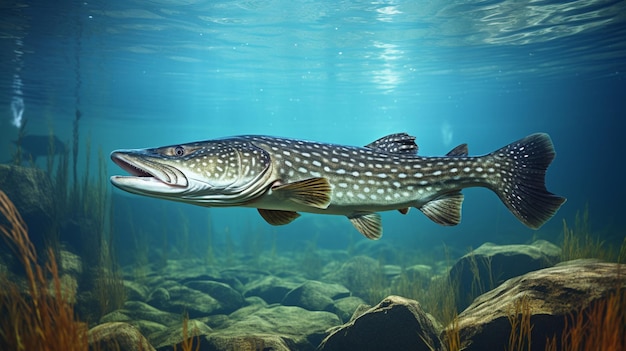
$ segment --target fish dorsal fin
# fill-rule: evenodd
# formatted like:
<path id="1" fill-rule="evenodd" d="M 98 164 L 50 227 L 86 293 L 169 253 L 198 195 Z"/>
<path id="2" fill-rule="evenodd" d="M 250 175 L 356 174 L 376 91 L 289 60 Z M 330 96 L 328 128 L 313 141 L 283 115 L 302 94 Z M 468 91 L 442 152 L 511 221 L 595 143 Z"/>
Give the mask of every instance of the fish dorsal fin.
<path id="1" fill-rule="evenodd" d="M 449 157 L 456 156 L 468 156 L 468 148 L 467 144 L 464 143 L 457 146 L 445 155 Z"/>
<path id="2" fill-rule="evenodd" d="M 260 209 L 259 207 L 258 211 L 265 221 L 270 224 L 276 226 L 289 224 L 301 215 L 296 212 L 290 211 L 274 210 Z"/>
<path id="3" fill-rule="evenodd" d="M 416 155 L 418 151 L 418 146 L 415 142 L 415 137 L 407 134 L 408 133 L 395 133 L 383 137 L 365 146 L 366 147 L 371 149 L 383 151 L 389 153 L 399 154 Z"/>
<path id="4" fill-rule="evenodd" d="M 461 220 L 461 209 L 464 196 L 459 192 L 453 192 L 441 196 L 424 204 L 420 209 L 429 219 L 439 224 L 447 226 L 451 226 L 459 224 Z"/>
<path id="5" fill-rule="evenodd" d="M 376 213 L 360 213 L 348 217 L 351 222 L 356 229 L 367 238 L 373 240 L 378 240 L 382 235 L 382 223 L 380 215 Z"/>
<path id="6" fill-rule="evenodd" d="M 272 187 L 272 191 L 281 198 L 293 201 L 306 206 L 309 206 L 321 209 L 325 209 L 329 206 L 331 199 L 331 186 L 327 179 L 322 177 L 318 177 Z"/>

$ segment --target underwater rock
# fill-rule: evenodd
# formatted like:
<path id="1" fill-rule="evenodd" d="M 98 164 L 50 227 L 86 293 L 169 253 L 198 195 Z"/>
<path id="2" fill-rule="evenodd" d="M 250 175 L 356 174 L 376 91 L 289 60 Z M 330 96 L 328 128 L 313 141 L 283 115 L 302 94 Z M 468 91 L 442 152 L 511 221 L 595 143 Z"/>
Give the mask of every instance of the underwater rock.
<path id="1" fill-rule="evenodd" d="M 108 350 L 131 351 L 153 351 L 155 350 L 141 333 L 138 329 L 126 323 L 116 322 L 118 323 L 107 323 L 101 324 L 89 330 L 88 335 L 89 350 Z"/>
<path id="2" fill-rule="evenodd" d="M 544 240 L 538 240 L 529 245 L 496 245 L 492 243 L 485 243 L 475 250 L 463 256 L 454 264 L 449 273 L 450 280 L 458 283 L 457 310 L 461 311 L 467 307 L 475 297 L 494 288 L 506 280 L 533 271 L 552 266 L 557 262 L 560 254 L 560 248 Z"/>
<path id="3" fill-rule="evenodd" d="M 372 308 L 372 306 L 368 304 L 362 304 L 358 306 L 357 306 L 349 320 L 351 322 L 366 312 Z"/>
<path id="4" fill-rule="evenodd" d="M 410 266 L 404 269 L 404 273 L 408 276 L 409 279 L 430 280 L 433 275 L 434 275 L 432 267 L 427 265 L 421 264 Z"/>
<path id="5" fill-rule="evenodd" d="M 265 276 L 257 280 L 252 281 L 246 285 L 246 289 L 244 293 L 244 297 L 257 296 L 259 297 L 269 304 L 274 303 L 278 303 L 282 301 L 288 292 L 297 287 L 298 283 L 274 276 Z"/>
<path id="6" fill-rule="evenodd" d="M 557 335 L 558 341 L 565 324 L 565 318 L 573 316 L 583 308 L 587 308 L 616 290 L 616 288 L 626 289 L 626 280 L 624 273 L 626 266 L 613 263 L 602 263 L 586 260 L 577 260 L 533 272 L 508 280 L 493 290 L 480 296 L 464 311 L 458 317 L 458 324 L 463 349 L 467 351 L 480 350 L 499 350 L 508 349 L 509 337 L 511 331 L 510 316 L 517 315 L 523 310 L 525 300 L 527 311 L 530 315 L 532 350 L 545 350 L 546 339 Z"/>
<path id="7" fill-rule="evenodd" d="M 222 278 L 236 278 L 245 285 L 253 281 L 261 279 L 266 276 L 270 276 L 272 274 L 268 271 L 259 269 L 255 267 L 241 266 L 237 266 L 235 267 L 231 267 L 227 269 L 220 271 Z"/>
<path id="8" fill-rule="evenodd" d="M 123 283 L 127 300 L 131 300 L 142 301 L 144 302 L 148 300 L 148 289 L 145 285 L 138 283 L 134 281 L 127 280 L 123 280 Z"/>
<path id="9" fill-rule="evenodd" d="M 148 335 L 148 338 L 157 350 L 171 350 L 174 345 L 176 350 L 182 350 L 181 344 L 186 340 L 183 337 L 183 324 L 181 320 L 176 326 L 169 327 L 167 330 L 161 331 Z M 187 321 L 186 331 L 187 339 L 192 338 L 193 340 L 197 340 L 194 344 L 203 339 L 203 336 L 210 334 L 212 330 L 209 326 L 197 320 L 192 320 Z"/>
<path id="10" fill-rule="evenodd" d="M 137 301 L 125 301 L 123 309 L 120 309 L 107 314 L 100 319 L 100 323 L 123 321 L 126 322 L 142 320 L 151 321 L 162 325 L 169 326 L 180 323 L 181 319 L 180 314 L 176 314 L 162 311 L 143 302 Z"/>
<path id="11" fill-rule="evenodd" d="M 82 263 L 81 257 L 69 251 L 65 250 L 60 250 L 58 255 L 59 269 L 59 274 L 67 274 L 78 277 L 83 272 Z"/>
<path id="12" fill-rule="evenodd" d="M 168 277 L 169 280 L 174 280 L 181 284 L 188 281 L 197 280 L 219 280 L 221 277 L 220 273 L 214 267 L 207 265 L 204 260 L 196 258 L 190 258 L 188 259 L 169 259 L 159 272 L 159 276 Z"/>
<path id="13" fill-rule="evenodd" d="M 131 325 L 140 330 L 142 335 L 149 336 L 159 332 L 162 332 L 168 329 L 169 327 L 152 321 L 142 320 L 133 320 L 125 322 Z"/>
<path id="14" fill-rule="evenodd" d="M 166 288 L 162 287 L 159 287 L 155 289 L 155 290 L 151 292 L 147 300 L 147 303 L 158 308 L 162 306 L 166 306 L 171 297 L 170 296 L 169 292 Z"/>
<path id="15" fill-rule="evenodd" d="M 400 286 L 405 285 L 408 283 L 412 286 L 418 286 L 423 289 L 427 289 L 430 285 L 433 279 L 434 274 L 432 267 L 425 265 L 415 265 L 404 268 L 400 274 L 391 278 L 391 286 Z"/>
<path id="16" fill-rule="evenodd" d="M 369 257 L 374 257 L 378 258 L 381 262 L 397 262 L 398 256 L 398 249 L 388 242 L 367 240 L 358 240 L 354 245 L 352 251 L 354 256 L 362 255 Z"/>
<path id="17" fill-rule="evenodd" d="M 309 280 L 287 293 L 282 301 L 282 305 L 289 306 L 298 306 L 313 311 L 320 311 L 329 310 L 335 299 L 342 298 L 350 296 L 350 291 L 342 285 L 338 284 L 325 283 L 317 281 Z"/>
<path id="18" fill-rule="evenodd" d="M 98 323 L 105 323 L 124 322 L 128 322 L 133 320 L 129 315 L 128 311 L 127 311 L 123 309 L 119 309 L 108 313 L 101 317 L 101 318 Z"/>
<path id="19" fill-rule="evenodd" d="M 320 311 L 311 311 L 295 306 L 282 306 L 278 305 L 259 309 L 251 313 L 240 313 L 241 310 L 247 310 L 248 306 L 230 315 L 233 322 L 223 329 L 216 329 L 207 337 L 210 341 L 220 337 L 220 342 L 224 342 L 223 338 L 231 339 L 231 344 L 238 340 L 250 338 L 257 338 L 262 335 L 273 335 L 282 339 L 285 345 L 289 345 L 291 350 L 314 350 L 316 345 L 320 343 L 328 328 L 338 325 L 342 322 L 334 313 Z"/>
<path id="20" fill-rule="evenodd" d="M 232 288 L 228 285 L 223 283 L 212 281 L 190 281 L 184 284 L 186 287 L 197 290 L 210 296 L 218 301 L 219 305 L 212 313 L 230 313 L 244 306 L 245 302 L 244 297 L 237 291 Z"/>
<path id="21" fill-rule="evenodd" d="M 402 267 L 397 265 L 386 265 L 382 266 L 383 273 L 388 279 L 392 279 L 395 277 L 399 276 L 402 272 Z"/>
<path id="22" fill-rule="evenodd" d="M 222 307 L 219 301 L 209 295 L 194 289 L 189 288 L 185 286 L 176 286 L 166 289 L 169 295 L 169 299 L 158 300 L 161 304 L 156 304 L 156 300 L 151 300 L 151 304 L 155 303 L 153 306 L 161 310 L 180 314 L 184 312 L 187 312 L 190 318 L 195 318 L 210 315 L 210 314 L 219 312 Z"/>
<path id="23" fill-rule="evenodd" d="M 203 317 L 196 319 L 204 323 L 210 327 L 211 328 L 224 328 L 226 327 L 228 322 L 229 322 L 229 316 L 224 314 L 214 314 L 216 315 L 205 316 L 207 317 Z"/>
<path id="24" fill-rule="evenodd" d="M 229 320 L 228 323 L 223 323 L 228 325 L 232 324 L 231 322 L 235 321 L 240 320 L 253 313 L 260 310 L 268 307 L 268 305 L 263 299 L 259 297 L 254 296 L 252 297 L 246 298 L 247 306 L 243 307 L 232 313 L 228 316 Z"/>
<path id="25" fill-rule="evenodd" d="M 55 193 L 49 177 L 43 170 L 36 168 L 24 167 L 12 165 L 0 164 L 0 187 L 14 204 L 28 227 L 29 237 L 37 249 L 43 249 L 46 239 L 54 228 L 54 221 L 56 210 L 53 197 Z M 0 225 L 11 227 L 4 217 L 0 215 Z"/>
<path id="26" fill-rule="evenodd" d="M 214 331 L 212 335 L 235 337 L 239 338 L 251 335 L 259 335 L 268 334 L 280 336 L 284 340 L 295 350 L 314 350 L 317 345 L 321 342 L 328 328 L 341 324 L 339 318 L 334 313 L 319 311 L 311 311 L 295 306 L 282 306 L 278 305 L 260 309 L 250 314 L 244 315 L 240 315 L 241 319 L 234 322 L 224 329 Z"/>
<path id="27" fill-rule="evenodd" d="M 344 323 L 350 320 L 357 309 L 361 306 L 366 306 L 365 310 L 371 308 L 371 306 L 367 305 L 364 300 L 358 297 L 354 296 L 350 296 L 335 300 L 332 305 L 329 311 L 335 313 Z"/>
<path id="28" fill-rule="evenodd" d="M 378 261 L 366 256 L 356 256 L 351 258 L 338 269 L 328 274 L 323 280 L 325 280 L 337 282 L 348 288 L 353 294 L 366 298 L 372 286 L 373 282 L 377 282 L 381 281 L 381 276 L 384 277 L 382 269 Z"/>
<path id="29" fill-rule="evenodd" d="M 253 350 L 289 351 L 297 349 L 290 347 L 292 343 L 281 336 L 264 334 L 239 336 L 223 336 L 214 334 L 201 341 L 202 346 L 201 350 L 212 351 L 230 351 Z"/>
<path id="30" fill-rule="evenodd" d="M 94 269 L 101 265 L 100 249 L 102 244 L 100 241 L 101 233 L 98 233 L 99 228 L 94 218 L 87 216 L 81 216 L 77 213 L 69 217 L 61 218 L 59 232 L 59 239 L 67 249 L 77 253 L 81 256 L 85 270 Z"/>
<path id="31" fill-rule="evenodd" d="M 318 350 L 323 351 L 336 350 L 340 351 L 395 350 L 441 350 L 442 346 L 438 336 L 439 332 L 428 315 L 422 309 L 418 302 L 398 296 L 388 296 L 378 304 L 348 323 L 336 329 L 323 340 Z"/>
<path id="32" fill-rule="evenodd" d="M 58 262 L 60 287 L 62 296 L 65 301 L 71 304 L 76 304 L 79 284 L 80 275 L 82 274 L 82 262 L 80 257 L 66 250 L 60 250 L 58 254 Z"/>

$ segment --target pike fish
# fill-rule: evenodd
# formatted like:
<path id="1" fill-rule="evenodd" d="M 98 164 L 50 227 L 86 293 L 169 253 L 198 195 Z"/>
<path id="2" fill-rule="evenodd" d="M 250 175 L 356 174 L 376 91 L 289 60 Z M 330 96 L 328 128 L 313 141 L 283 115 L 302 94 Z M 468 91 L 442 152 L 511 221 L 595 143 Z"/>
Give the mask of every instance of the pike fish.
<path id="1" fill-rule="evenodd" d="M 131 193 L 209 207 L 226 207 L 239 206 L 257 208 L 263 219 L 272 225 L 285 225 L 300 217 L 299 212 L 346 216 L 360 233 L 370 239 L 379 239 L 383 234 L 380 211 L 397 210 L 404 215 L 414 206 L 434 222 L 448 226 L 460 223 L 463 198 L 461 190 L 470 187 L 484 187 L 493 190 L 510 211 L 526 226 L 537 229 L 553 216 L 566 199 L 548 192 L 545 185 L 545 172 L 556 155 L 549 135 L 542 133 L 533 134 L 483 156 L 468 156 L 467 144 L 460 144 L 443 157 L 419 157 L 415 138 L 403 132 L 385 136 L 363 147 L 348 146 L 276 137 L 248 135 L 146 149 L 117 150 L 111 153 L 112 160 L 131 175 L 110 177 L 114 186 Z"/>
<path id="2" fill-rule="evenodd" d="M 22 160 L 25 161 L 32 160 L 34 163 L 38 157 L 45 156 L 51 156 L 63 154 L 66 150 L 66 144 L 60 140 L 57 136 L 43 135 L 26 135 L 17 140 L 13 141 L 14 144 L 22 149 Z M 7 163 L 12 162 L 10 159 Z"/>

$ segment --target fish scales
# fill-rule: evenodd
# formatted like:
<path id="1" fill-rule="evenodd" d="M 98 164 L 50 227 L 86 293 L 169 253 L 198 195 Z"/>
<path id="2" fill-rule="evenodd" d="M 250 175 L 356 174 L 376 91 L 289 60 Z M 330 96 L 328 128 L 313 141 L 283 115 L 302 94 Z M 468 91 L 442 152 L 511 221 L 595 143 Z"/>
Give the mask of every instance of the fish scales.
<path id="1" fill-rule="evenodd" d="M 387 154 L 372 149 L 282 139 L 278 141 L 273 138 L 261 137 L 252 137 L 253 143 L 266 150 L 271 150 L 271 157 L 275 168 L 276 178 L 288 182 L 297 181 L 313 177 L 327 177 L 332 188 L 332 199 L 329 209 L 336 207 L 348 207 L 359 205 L 365 210 L 380 211 L 394 209 L 399 205 L 416 207 L 426 202 L 443 188 L 461 188 L 482 183 L 489 184 L 489 176 L 499 177 L 494 168 L 472 157 L 454 157 L 428 158 Z M 422 196 L 416 201 L 415 192 Z"/>
<path id="2" fill-rule="evenodd" d="M 240 136 L 150 149 L 116 150 L 111 155 L 113 161 L 129 172 L 131 176 L 112 176 L 111 181 L 117 187 L 133 193 L 210 207 L 240 206 L 257 208 L 261 216 L 272 225 L 285 225 L 298 218 L 300 212 L 342 215 L 348 217 L 357 230 L 370 239 L 378 239 L 383 234 L 379 211 L 398 210 L 405 215 L 411 207 L 417 208 L 433 221 L 443 225 L 455 225 L 460 222 L 463 197 L 461 190 L 468 187 L 483 187 L 493 190 L 516 217 L 529 228 L 538 228 L 553 216 L 566 199 L 546 191 L 545 174 L 555 155 L 551 139 L 544 133 L 533 134 L 484 156 L 468 156 L 467 145 L 461 144 L 444 156 L 436 157 L 418 156 L 415 138 L 404 132 L 383 137 L 363 147 L 349 146 L 266 136 Z"/>

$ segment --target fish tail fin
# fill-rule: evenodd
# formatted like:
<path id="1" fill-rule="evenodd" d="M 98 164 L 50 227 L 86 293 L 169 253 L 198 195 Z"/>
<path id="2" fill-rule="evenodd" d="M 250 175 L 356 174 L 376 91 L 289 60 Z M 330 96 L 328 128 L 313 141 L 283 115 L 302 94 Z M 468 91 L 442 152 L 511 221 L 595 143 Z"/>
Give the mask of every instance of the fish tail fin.
<path id="1" fill-rule="evenodd" d="M 545 175 L 548 167 L 556 155 L 553 144 L 548 134 L 542 133 L 535 133 L 504 147 L 489 155 L 495 158 L 495 162 L 500 164 L 500 176 L 496 182 L 494 189 L 501 200 L 516 217 L 527 226 L 533 229 L 538 229 L 555 214 L 566 199 L 549 192 L 545 185 Z"/>

